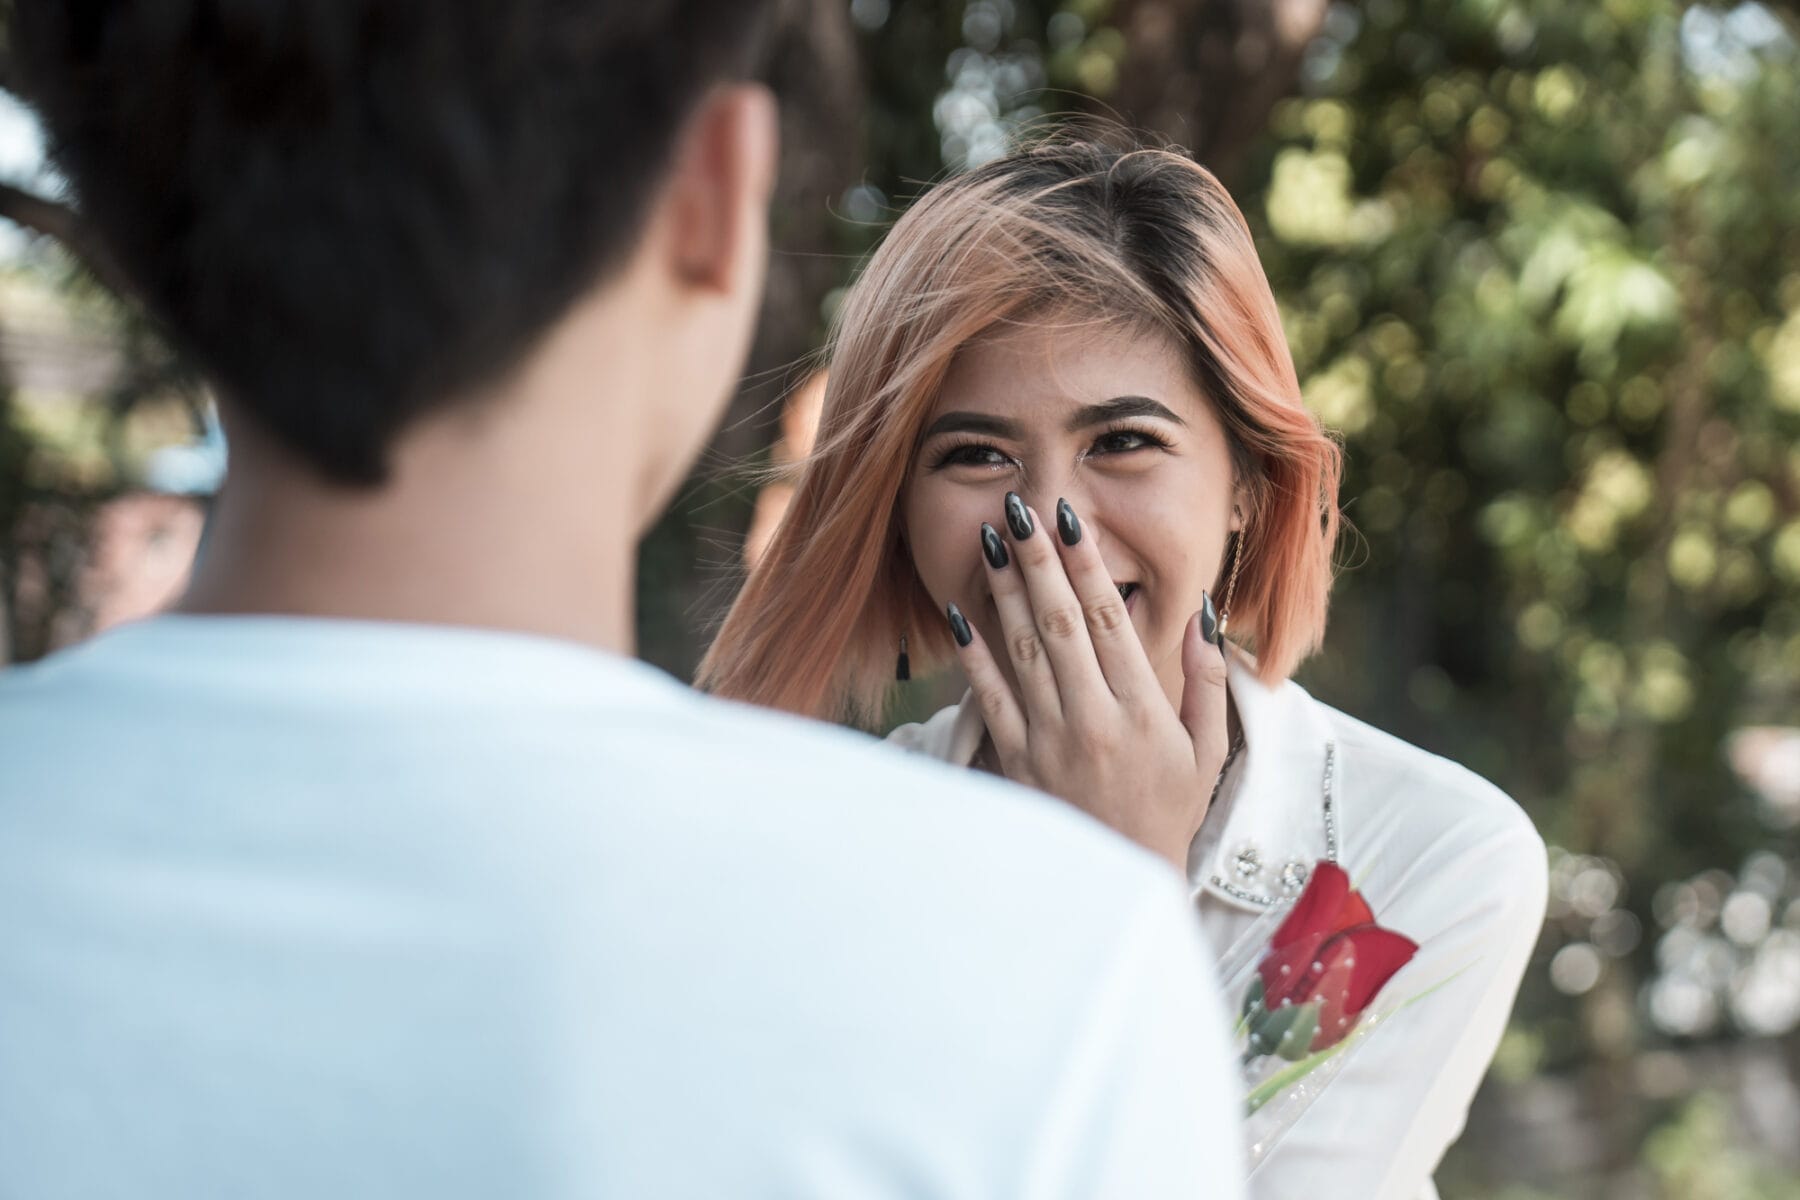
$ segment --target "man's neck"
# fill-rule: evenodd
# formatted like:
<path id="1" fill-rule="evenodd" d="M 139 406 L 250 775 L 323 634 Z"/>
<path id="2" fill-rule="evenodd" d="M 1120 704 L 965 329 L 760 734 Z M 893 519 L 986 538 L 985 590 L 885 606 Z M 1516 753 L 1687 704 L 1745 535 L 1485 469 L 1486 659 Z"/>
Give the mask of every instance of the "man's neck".
<path id="1" fill-rule="evenodd" d="M 236 421 L 231 478 L 221 494 L 191 588 L 178 608 L 189 613 L 280 614 L 497 628 L 557 637 L 628 655 L 633 649 L 634 572 L 640 501 L 630 463 L 607 463 L 607 451 L 620 443 L 593 428 L 537 419 L 509 403 L 455 413 L 406 436 L 395 452 L 391 481 L 378 491 L 331 486 Z"/>

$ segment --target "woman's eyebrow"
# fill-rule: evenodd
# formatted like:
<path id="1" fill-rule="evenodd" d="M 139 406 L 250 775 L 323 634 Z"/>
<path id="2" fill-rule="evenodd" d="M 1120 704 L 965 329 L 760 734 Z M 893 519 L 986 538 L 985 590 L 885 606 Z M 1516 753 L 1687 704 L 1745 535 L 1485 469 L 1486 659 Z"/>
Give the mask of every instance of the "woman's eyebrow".
<path id="1" fill-rule="evenodd" d="M 1162 419 L 1185 427 L 1185 421 L 1160 402 L 1144 396 L 1130 395 L 1117 397 L 1102 402 L 1081 407 L 1072 414 L 1066 425 L 1067 431 L 1074 432 L 1096 425 L 1131 417 L 1153 417 Z"/>
<path id="2" fill-rule="evenodd" d="M 965 411 L 953 411 L 944 414 L 931 424 L 923 436 L 929 438 L 945 433 L 962 432 L 983 434 L 1017 441 L 1022 439 L 1022 430 L 1018 423 L 991 415 Z"/>

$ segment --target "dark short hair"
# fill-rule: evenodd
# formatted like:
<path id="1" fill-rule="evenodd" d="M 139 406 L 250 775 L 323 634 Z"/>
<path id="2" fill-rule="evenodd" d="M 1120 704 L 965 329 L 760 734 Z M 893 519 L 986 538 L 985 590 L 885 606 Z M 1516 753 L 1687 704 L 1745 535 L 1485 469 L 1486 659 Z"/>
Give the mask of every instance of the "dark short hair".
<path id="1" fill-rule="evenodd" d="M 11 48 L 81 212 L 176 345 L 211 375 L 229 401 L 327 478 L 358 485 L 382 482 L 394 436 L 419 415 L 453 404 L 515 365 L 550 324 L 627 255 L 666 167 L 681 123 L 711 85 L 755 73 L 774 0 L 16 0 Z"/>

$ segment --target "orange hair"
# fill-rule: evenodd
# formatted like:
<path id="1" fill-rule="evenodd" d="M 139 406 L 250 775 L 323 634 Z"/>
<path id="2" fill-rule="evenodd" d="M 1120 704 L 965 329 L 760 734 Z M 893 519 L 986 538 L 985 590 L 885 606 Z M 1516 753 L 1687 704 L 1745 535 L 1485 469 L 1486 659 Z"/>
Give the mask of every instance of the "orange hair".
<path id="1" fill-rule="evenodd" d="M 914 659 L 928 666 L 953 654 L 945 619 L 919 579 L 900 536 L 900 501 L 918 443 L 954 354 L 994 325 L 1036 312 L 1071 309 L 1160 329 L 1184 346 L 1197 383 L 1216 408 L 1251 503 L 1230 629 L 1254 644 L 1260 676 L 1271 683 L 1287 677 L 1324 635 L 1338 522 L 1339 448 L 1304 407 L 1275 302 L 1241 213 L 1213 175 L 1179 152 L 1054 140 L 977 168 L 937 186 L 901 217 L 850 289 L 835 324 L 818 443 L 804 464 L 786 516 L 744 585 L 699 669 L 698 683 L 716 694 L 825 719 L 880 720 L 898 637 L 906 632 Z"/>

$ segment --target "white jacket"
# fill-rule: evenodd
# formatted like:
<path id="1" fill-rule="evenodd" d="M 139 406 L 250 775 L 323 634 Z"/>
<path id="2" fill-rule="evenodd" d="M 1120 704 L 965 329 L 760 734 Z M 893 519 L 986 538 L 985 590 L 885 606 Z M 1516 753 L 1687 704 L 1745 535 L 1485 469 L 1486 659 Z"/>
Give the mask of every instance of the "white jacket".
<path id="1" fill-rule="evenodd" d="M 1232 652 L 1229 685 L 1246 740 L 1189 852 L 1188 878 L 1203 929 L 1222 962 L 1241 960 L 1251 947 L 1237 945 L 1263 912 L 1301 889 L 1309 866 L 1323 857 L 1342 864 L 1383 925 L 1414 939 L 1421 950 L 1382 992 L 1383 1000 L 1400 1001 L 1451 980 L 1424 1000 L 1395 1014 L 1373 1032 L 1251 1175 L 1252 1195 L 1270 1200 L 1329 1195 L 1355 1200 L 1418 1200 L 1437 1196 L 1430 1175 L 1464 1126 L 1468 1106 L 1498 1045 L 1546 910 L 1547 872 L 1545 845 L 1518 805 L 1467 769 L 1382 733 L 1312 698 L 1291 680 L 1273 689 L 1258 680 L 1247 655 Z M 897 744 L 959 765 L 971 763 L 985 734 L 978 707 L 967 695 L 961 703 L 888 735 Z"/>

